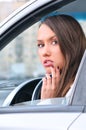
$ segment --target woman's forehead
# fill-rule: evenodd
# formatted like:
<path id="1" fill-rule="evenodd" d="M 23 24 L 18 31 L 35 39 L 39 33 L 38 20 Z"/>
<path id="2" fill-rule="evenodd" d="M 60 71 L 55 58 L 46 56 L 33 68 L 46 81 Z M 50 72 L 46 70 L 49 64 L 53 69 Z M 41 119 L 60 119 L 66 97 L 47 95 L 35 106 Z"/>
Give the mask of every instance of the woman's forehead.
<path id="1" fill-rule="evenodd" d="M 42 24 L 39 29 L 38 32 L 38 38 L 40 39 L 44 37 L 48 38 L 47 37 L 49 38 L 52 37 L 56 37 L 55 31 L 54 33 L 47 25 L 43 24 Z"/>

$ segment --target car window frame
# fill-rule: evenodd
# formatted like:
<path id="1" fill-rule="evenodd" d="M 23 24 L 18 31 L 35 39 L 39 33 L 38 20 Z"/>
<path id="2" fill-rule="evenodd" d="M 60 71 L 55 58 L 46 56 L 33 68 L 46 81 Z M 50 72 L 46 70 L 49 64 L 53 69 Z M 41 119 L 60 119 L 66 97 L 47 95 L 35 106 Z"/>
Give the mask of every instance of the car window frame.
<path id="1" fill-rule="evenodd" d="M 31 14 L 29 14 L 24 17 L 18 21 L 9 28 L 6 30 L 7 31 L 2 34 L 4 35 L 1 35 L 1 45 L 0 49 L 1 49 L 13 39 L 22 32 L 30 26 L 36 22 L 40 20 L 41 17 L 50 12 L 56 10 L 54 9 L 60 8 L 61 6 L 63 6 L 63 3 L 62 3 L 61 2 L 65 1 L 64 0 L 62 1 L 58 1 L 58 2 L 57 6 L 55 2 L 57 1 L 55 1 L 52 6 L 52 2 L 49 3 L 51 4 L 42 7 L 40 8 L 39 8 L 33 12 L 33 15 Z M 79 106 L 70 106 L 72 105 L 66 106 L 61 106 L 61 107 L 53 105 L 48 106 L 44 105 L 46 106 L 34 106 L 34 108 L 33 106 L 29 108 L 28 113 L 30 110 L 31 112 L 33 107 L 33 111 L 34 112 L 38 112 L 36 111 L 43 112 L 44 110 L 47 111 L 55 111 L 55 109 L 58 113 L 59 111 L 62 112 L 68 112 L 68 110 L 72 112 L 76 112 L 78 110 L 80 112 L 82 112 L 84 108 L 83 104 L 81 107 L 81 105 Z M 6 112 L 7 110 L 7 113 L 12 112 L 23 112 L 23 109 L 26 113 L 27 111 L 27 107 L 23 106 L 24 107 L 18 106 L 20 107 L 15 106 L 13 107 L 8 107 L 6 110 L 4 107 L 3 111 L 1 107 L 0 110 L 0 112 Z M 32 19 L 30 18 L 33 16 L 35 16 Z M 21 28 L 22 25 L 26 25 L 24 26 Z M 66 3 L 67 2 L 68 2 L 67 0 L 65 3 L 64 6 Z M 9 39 L 9 35 L 11 35 L 11 36 Z M 72 2 L 74 0 L 69 1 Z M 61 4 L 60 6 L 58 5 Z M 27 21 L 29 21 L 30 19 L 30 22 Z M 11 31 L 10 29 L 11 27 Z"/>
<path id="2" fill-rule="evenodd" d="M 41 111 L 41 113 L 46 112 L 50 113 L 53 112 L 59 112 L 57 113 L 62 112 L 67 113 L 78 112 L 79 113 L 84 112 L 84 108 L 86 107 L 82 106 L 75 106 L 77 105 L 73 106 L 69 106 L 65 105 L 64 106 L 50 105 L 37 105 L 29 106 L 25 105 L 21 105 L 19 106 L 15 106 L 5 107 L 1 107 L 0 110 L 0 114 L 15 113 L 28 113 L 32 112 L 33 114 L 33 112 L 38 113 L 36 112 L 40 113 Z"/>

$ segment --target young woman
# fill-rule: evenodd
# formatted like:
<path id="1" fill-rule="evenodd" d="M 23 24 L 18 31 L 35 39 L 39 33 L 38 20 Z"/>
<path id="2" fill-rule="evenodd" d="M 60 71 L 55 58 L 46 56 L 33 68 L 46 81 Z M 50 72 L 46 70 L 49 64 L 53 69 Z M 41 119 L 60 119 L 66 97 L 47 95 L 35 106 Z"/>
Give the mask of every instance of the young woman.
<path id="1" fill-rule="evenodd" d="M 84 33 L 79 23 L 71 16 L 62 14 L 62 15 L 51 16 L 47 17 L 42 21 L 38 31 L 37 44 L 38 48 L 38 52 L 41 62 L 43 65 L 46 71 L 46 74 L 44 78 L 43 77 L 43 82 L 41 92 L 41 99 L 44 99 L 58 97 L 62 97 L 67 95 L 67 93 L 72 86 L 73 88 L 73 84 L 79 65 L 81 60 L 84 52 L 86 48 L 86 38 Z"/>

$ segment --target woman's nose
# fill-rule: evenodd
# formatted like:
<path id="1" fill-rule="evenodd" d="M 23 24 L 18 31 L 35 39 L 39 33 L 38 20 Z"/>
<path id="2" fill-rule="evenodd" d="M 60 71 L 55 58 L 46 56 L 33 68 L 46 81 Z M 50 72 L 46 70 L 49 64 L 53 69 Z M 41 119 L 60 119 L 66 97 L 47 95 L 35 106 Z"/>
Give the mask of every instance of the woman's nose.
<path id="1" fill-rule="evenodd" d="M 49 56 L 51 54 L 50 47 L 48 45 L 44 45 L 46 46 L 43 48 L 43 56 Z"/>

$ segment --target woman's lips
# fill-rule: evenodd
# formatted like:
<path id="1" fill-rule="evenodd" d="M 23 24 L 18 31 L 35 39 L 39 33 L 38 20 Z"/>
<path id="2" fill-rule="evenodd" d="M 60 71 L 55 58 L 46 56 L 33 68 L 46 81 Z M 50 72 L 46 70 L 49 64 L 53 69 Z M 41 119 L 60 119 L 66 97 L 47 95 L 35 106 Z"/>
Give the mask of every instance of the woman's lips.
<path id="1" fill-rule="evenodd" d="M 50 60 L 45 60 L 43 63 L 44 67 L 53 67 L 54 69 L 54 62 Z M 57 68 L 59 70 L 60 76 L 62 72 L 62 70 L 58 65 Z"/>
<path id="2" fill-rule="evenodd" d="M 50 66 L 54 67 L 53 62 L 54 61 L 49 60 L 45 60 L 43 63 L 44 67 L 50 67 Z"/>

